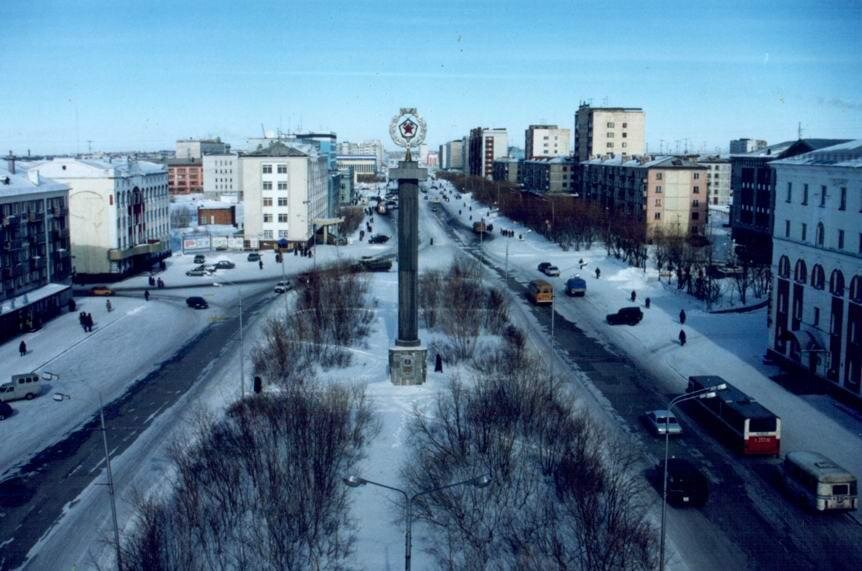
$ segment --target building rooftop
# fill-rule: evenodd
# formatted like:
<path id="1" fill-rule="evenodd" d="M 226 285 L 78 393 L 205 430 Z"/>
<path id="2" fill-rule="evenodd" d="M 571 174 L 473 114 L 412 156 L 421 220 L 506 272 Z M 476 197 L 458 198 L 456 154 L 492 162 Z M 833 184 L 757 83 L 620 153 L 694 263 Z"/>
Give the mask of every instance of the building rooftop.
<path id="1" fill-rule="evenodd" d="M 772 162 L 775 165 L 823 165 L 843 167 L 862 168 L 862 139 L 857 139 L 817 149 L 809 152 Z"/>
<path id="2" fill-rule="evenodd" d="M 166 165 L 146 161 L 127 158 L 88 158 L 58 157 L 45 161 L 35 161 L 21 164 L 23 169 L 38 170 L 48 176 L 52 176 L 60 179 L 68 178 L 127 177 L 154 174 L 167 174 Z"/>
<path id="3" fill-rule="evenodd" d="M 174 158 L 172 159 L 167 159 L 164 161 L 166 165 L 171 166 L 193 166 L 202 164 L 202 160 L 194 158 Z"/>
<path id="4" fill-rule="evenodd" d="M 730 155 L 733 157 L 743 157 L 752 158 L 773 156 L 780 159 L 785 157 L 792 156 L 835 145 L 848 142 L 848 139 L 825 139 L 805 138 L 807 139 L 790 140 L 765 147 L 748 153 Z"/>
<path id="5" fill-rule="evenodd" d="M 276 141 L 271 143 L 268 147 L 262 148 L 254 151 L 243 153 L 242 156 L 259 157 L 305 157 L 309 156 L 307 153 L 303 152 L 292 146 L 290 146 L 278 141 Z"/>
<path id="6" fill-rule="evenodd" d="M 706 170 L 707 167 L 697 162 L 694 158 L 669 155 L 662 156 L 642 156 L 628 157 L 617 156 L 593 159 L 588 161 L 584 161 L 580 164 L 607 166 L 617 166 L 633 168 L 635 167 L 646 168 L 683 168 L 690 169 L 694 168 Z"/>
<path id="7" fill-rule="evenodd" d="M 69 191 L 69 185 L 59 182 L 40 176 L 37 169 L 29 170 L 25 168 L 15 168 L 16 172 L 13 174 L 6 165 L 0 166 L 0 199 L 12 197 L 20 197 L 29 194 L 48 192 Z"/>

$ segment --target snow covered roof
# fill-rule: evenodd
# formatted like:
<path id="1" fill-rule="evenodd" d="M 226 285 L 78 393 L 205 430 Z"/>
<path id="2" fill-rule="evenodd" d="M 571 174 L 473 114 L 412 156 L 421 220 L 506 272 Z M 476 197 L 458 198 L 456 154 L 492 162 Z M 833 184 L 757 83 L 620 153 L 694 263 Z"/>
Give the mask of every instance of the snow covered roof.
<path id="1" fill-rule="evenodd" d="M 243 153 L 242 156 L 255 157 L 303 157 L 308 156 L 308 153 L 300 151 L 294 146 L 289 146 L 279 141 L 271 143 L 268 147 L 263 148 L 254 151 Z"/>
<path id="2" fill-rule="evenodd" d="M 16 169 L 14 175 L 7 167 L 0 167 L 0 199 L 11 197 L 20 197 L 25 195 L 46 192 L 61 192 L 69 190 L 69 186 L 64 183 L 58 182 L 51 179 L 40 176 L 38 169 Z"/>
<path id="3" fill-rule="evenodd" d="M 608 158 L 593 159 L 582 163 L 588 165 L 611 166 L 617 166 L 633 168 L 685 168 L 690 169 L 695 168 L 706 169 L 707 167 L 688 157 L 680 157 L 669 155 L 653 157 L 648 156 L 628 157 L 616 156 Z"/>
<path id="4" fill-rule="evenodd" d="M 2 301 L 0 304 L 0 314 L 8 313 L 16 309 L 20 309 L 50 296 L 64 290 L 69 289 L 69 285 L 54 283 L 49 283 L 41 287 Z"/>
<path id="5" fill-rule="evenodd" d="M 775 165 L 823 165 L 841 167 L 862 168 L 862 139 L 857 139 L 819 149 L 788 158 L 775 161 L 770 164 Z"/>
<path id="6" fill-rule="evenodd" d="M 114 159 L 60 157 L 45 161 L 36 161 L 27 164 L 26 168 L 32 169 L 36 168 L 50 176 L 58 178 L 99 178 L 104 177 L 115 178 L 155 174 L 166 174 L 167 170 L 164 165 L 142 160 L 136 160 L 128 158 Z"/>
<path id="7" fill-rule="evenodd" d="M 748 158 L 767 157 L 773 156 L 778 159 L 788 156 L 792 156 L 848 142 L 846 139 L 825 139 L 808 138 L 802 139 L 787 141 L 768 146 L 748 153 L 730 155 L 733 157 L 744 157 Z"/>

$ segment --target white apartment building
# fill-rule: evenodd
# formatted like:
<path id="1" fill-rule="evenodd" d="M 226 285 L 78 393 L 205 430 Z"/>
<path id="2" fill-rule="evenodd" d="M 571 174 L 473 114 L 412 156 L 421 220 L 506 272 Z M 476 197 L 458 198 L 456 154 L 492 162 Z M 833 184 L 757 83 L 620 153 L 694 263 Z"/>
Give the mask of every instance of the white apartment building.
<path id="1" fill-rule="evenodd" d="M 855 140 L 769 163 L 776 173 L 776 186 L 773 237 L 773 285 L 768 352 L 783 364 L 821 379 L 830 388 L 861 398 L 862 368 L 862 140 Z"/>
<path id="2" fill-rule="evenodd" d="M 282 143 L 274 143 L 266 148 L 239 156 L 241 176 L 240 190 L 243 196 L 244 212 L 244 237 L 249 247 L 272 248 L 278 240 L 286 239 L 292 246 L 309 243 L 315 229 L 326 224 L 328 179 L 327 158 L 314 152 L 310 147 L 306 153 Z"/>
<path id="3" fill-rule="evenodd" d="M 708 168 L 707 177 L 707 192 L 708 202 L 710 206 L 714 206 L 729 207 L 731 200 L 731 174 L 732 170 L 730 161 L 716 156 L 710 157 L 702 157 L 697 161 Z"/>
<path id="4" fill-rule="evenodd" d="M 379 140 L 369 140 L 358 143 L 347 141 L 338 142 L 336 147 L 337 151 L 337 155 L 341 156 L 354 155 L 374 156 L 376 160 L 376 166 L 377 172 L 381 172 L 385 163 L 385 152 L 383 143 Z"/>
<path id="5" fill-rule="evenodd" d="M 444 170 L 451 169 L 463 169 L 463 141 L 459 139 L 445 143 L 439 147 L 439 167 Z"/>
<path id="6" fill-rule="evenodd" d="M 605 107 L 595 108 L 587 104 L 580 104 L 575 116 L 575 156 L 579 162 L 612 154 L 627 157 L 644 155 L 646 151 L 645 136 L 645 112 L 640 108 Z"/>
<path id="7" fill-rule="evenodd" d="M 480 176 L 491 180 L 493 173 L 493 163 L 495 159 L 506 157 L 508 152 L 508 140 L 506 128 L 478 128 L 471 129 L 467 149 L 466 164 L 468 168 L 468 173 L 473 176 Z"/>
<path id="8" fill-rule="evenodd" d="M 556 125 L 530 125 L 525 132 L 525 160 L 531 160 L 545 158 L 562 157 L 566 157 L 570 155 L 570 146 L 571 130 L 566 128 L 560 128 Z"/>
<path id="9" fill-rule="evenodd" d="M 74 270 L 77 276 L 84 280 L 101 280 L 118 279 L 128 274 L 149 269 L 156 262 L 170 255 L 169 233 L 170 229 L 168 175 L 165 165 L 127 159 L 92 159 L 56 158 L 48 161 L 34 163 L 30 168 L 38 169 L 39 174 L 69 185 L 69 227 Z"/>
<path id="10" fill-rule="evenodd" d="M 176 147 L 175 158 L 180 159 L 201 159 L 204 155 L 211 154 L 224 154 L 229 152 L 231 146 L 222 142 L 219 138 L 213 139 L 190 139 L 176 140 Z"/>
<path id="11" fill-rule="evenodd" d="M 203 180 L 203 191 L 209 195 L 231 195 L 238 196 L 241 200 L 239 183 L 241 179 L 239 154 L 216 154 L 214 155 L 205 155 L 202 160 Z"/>

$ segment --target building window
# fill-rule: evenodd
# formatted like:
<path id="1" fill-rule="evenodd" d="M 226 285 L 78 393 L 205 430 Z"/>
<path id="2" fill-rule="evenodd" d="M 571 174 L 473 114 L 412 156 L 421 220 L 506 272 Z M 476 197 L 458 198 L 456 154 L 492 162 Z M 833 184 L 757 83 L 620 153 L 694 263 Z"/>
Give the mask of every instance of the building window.
<path id="1" fill-rule="evenodd" d="M 700 173 L 696 172 L 694 173 L 693 174 L 693 179 L 698 180 L 700 176 Z"/>
<path id="2" fill-rule="evenodd" d="M 262 170 L 263 174 L 271 174 L 272 172 L 272 165 L 269 165 L 266 164 L 262 165 Z"/>
<path id="3" fill-rule="evenodd" d="M 820 310 L 818 307 L 814 307 L 813 310 L 813 325 L 815 326 L 819 326 L 820 316 Z"/>
<path id="4" fill-rule="evenodd" d="M 788 238 L 790 237 L 790 227 L 791 225 L 790 220 L 785 220 L 785 237 Z"/>
<path id="5" fill-rule="evenodd" d="M 287 197 L 278 197 L 278 206 L 282 207 L 287 206 L 288 206 L 288 201 Z"/>
<path id="6" fill-rule="evenodd" d="M 612 122 L 608 122 L 607 124 L 607 128 L 614 128 L 615 124 Z"/>
<path id="7" fill-rule="evenodd" d="M 272 214 L 266 213 L 264 214 L 263 215 L 263 222 L 266 223 L 271 223 L 272 221 Z"/>
<path id="8" fill-rule="evenodd" d="M 846 187 L 841 187 L 840 190 L 840 195 L 839 210 L 846 210 L 846 197 L 847 191 Z"/>
<path id="9" fill-rule="evenodd" d="M 272 202 L 272 198 L 268 197 L 264 197 L 263 200 L 263 206 L 266 207 L 271 207 L 273 203 Z"/>
<path id="10" fill-rule="evenodd" d="M 825 286 L 825 272 L 820 264 L 815 264 L 812 270 L 811 279 L 811 286 L 816 289 L 823 290 Z"/>
<path id="11" fill-rule="evenodd" d="M 272 190 L 272 182 L 270 181 L 265 181 L 261 184 L 263 185 L 262 188 L 264 190 Z"/>
<path id="12" fill-rule="evenodd" d="M 816 246 L 823 247 L 825 238 L 825 232 L 824 227 L 822 223 L 818 223 L 816 227 L 815 244 Z"/>
<path id="13" fill-rule="evenodd" d="M 277 184 L 277 187 L 279 191 L 287 190 L 287 182 L 283 181 L 279 181 Z"/>
<path id="14" fill-rule="evenodd" d="M 807 239 L 807 226 L 804 222 L 801 225 L 801 240 L 804 241 Z"/>
<path id="15" fill-rule="evenodd" d="M 693 186 L 693 193 L 698 194 L 699 194 L 699 186 Z"/>
<path id="16" fill-rule="evenodd" d="M 662 193 L 662 187 L 660 186 L 656 186 L 655 189 L 655 193 Z"/>
<path id="17" fill-rule="evenodd" d="M 655 201 L 655 206 L 660 207 L 661 207 L 662 203 L 661 199 L 660 198 L 656 198 Z"/>
<path id="18" fill-rule="evenodd" d="M 264 230 L 263 234 L 263 238 L 266 239 L 271 240 L 273 237 L 273 231 L 271 230 Z"/>
<path id="19" fill-rule="evenodd" d="M 655 212 L 654 215 L 654 220 L 660 220 L 661 218 L 661 212 Z"/>
<path id="20" fill-rule="evenodd" d="M 840 251 L 844 249 L 844 231 L 842 230 L 838 230 L 838 243 L 837 247 Z"/>
<path id="21" fill-rule="evenodd" d="M 607 134 L 607 138 L 614 138 L 614 133 L 612 132 L 608 132 Z"/>
<path id="22" fill-rule="evenodd" d="M 858 254 L 862 254 L 862 233 L 859 234 L 859 235 Z"/>
<path id="23" fill-rule="evenodd" d="M 699 200 L 695 199 L 692 202 L 692 206 L 695 207 L 699 207 Z"/>
<path id="24" fill-rule="evenodd" d="M 662 180 L 663 174 L 664 173 L 659 172 L 657 173 L 656 174 L 656 180 Z"/>
<path id="25" fill-rule="evenodd" d="M 820 202 L 819 206 L 822 208 L 825 207 L 827 188 L 825 185 L 821 185 Z"/>
<path id="26" fill-rule="evenodd" d="M 278 166 L 277 164 L 277 173 L 282 174 L 286 174 L 287 172 L 287 165 L 283 164 L 279 164 Z"/>
<path id="27" fill-rule="evenodd" d="M 625 132 L 623 132 L 622 135 L 623 138 L 627 138 L 627 133 Z"/>
<path id="28" fill-rule="evenodd" d="M 280 223 L 284 223 L 288 222 L 288 215 L 285 213 L 279 213 L 278 216 L 278 222 Z"/>
<path id="29" fill-rule="evenodd" d="M 607 148 L 612 148 L 614 147 L 614 143 L 612 142 L 607 142 L 606 145 Z"/>
<path id="30" fill-rule="evenodd" d="M 808 184 L 804 184 L 803 187 L 803 193 L 802 204 L 807 206 L 808 202 Z"/>
<path id="31" fill-rule="evenodd" d="M 787 186 L 786 197 L 786 201 L 787 203 L 791 203 L 792 197 L 792 183 L 788 181 Z"/>
<path id="32" fill-rule="evenodd" d="M 627 142 L 622 142 L 622 148 L 627 148 Z"/>
<path id="33" fill-rule="evenodd" d="M 288 231 L 286 230 L 279 230 L 278 233 L 278 237 L 281 238 L 287 238 L 288 236 Z"/>
<path id="34" fill-rule="evenodd" d="M 691 215 L 691 219 L 694 220 L 699 220 L 699 212 L 692 212 Z"/>

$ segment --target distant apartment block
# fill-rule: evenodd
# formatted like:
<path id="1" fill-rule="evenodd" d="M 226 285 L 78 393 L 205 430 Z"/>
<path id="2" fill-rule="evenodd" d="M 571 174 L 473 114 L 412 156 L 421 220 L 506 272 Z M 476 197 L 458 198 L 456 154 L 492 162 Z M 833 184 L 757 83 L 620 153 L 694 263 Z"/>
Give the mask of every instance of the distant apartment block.
<path id="1" fill-rule="evenodd" d="M 211 196 L 232 195 L 239 196 L 240 164 L 238 154 L 233 154 L 205 155 L 202 160 L 203 186 L 204 193 Z"/>
<path id="2" fill-rule="evenodd" d="M 705 156 L 698 159 L 699 163 L 705 166 L 709 169 L 707 175 L 707 191 L 708 201 L 711 206 L 729 207 L 731 198 L 731 164 L 729 159 L 716 156 Z"/>
<path id="3" fill-rule="evenodd" d="M 627 157 L 644 155 L 646 151 L 645 140 L 645 112 L 640 108 L 604 107 L 593 107 L 588 104 L 580 104 L 575 116 L 575 157 L 581 162 L 595 158 L 610 155 Z"/>
<path id="4" fill-rule="evenodd" d="M 505 128 L 496 128 L 492 129 L 479 127 L 471 130 L 468 143 L 469 152 L 468 157 L 469 175 L 491 179 L 493 174 L 493 160 L 507 156 L 508 148 L 507 132 Z"/>
<path id="5" fill-rule="evenodd" d="M 197 158 L 183 158 L 181 159 L 168 159 L 164 162 L 168 170 L 168 184 L 170 194 L 186 194 L 202 192 L 204 189 L 204 183 L 203 164 L 201 159 Z"/>
<path id="6" fill-rule="evenodd" d="M 352 156 L 371 156 L 375 157 L 376 172 L 382 172 L 385 164 L 385 152 L 383 144 L 380 140 L 369 140 L 357 143 L 346 141 L 338 142 L 336 152 L 339 157 Z"/>
<path id="7" fill-rule="evenodd" d="M 612 215 L 614 221 L 640 223 L 648 236 L 659 230 L 666 234 L 681 235 L 702 235 L 707 219 L 707 201 L 706 176 L 708 168 L 686 157 L 663 156 L 654 158 L 648 157 L 594 159 L 582 163 L 581 196 L 598 204 Z"/>
<path id="8" fill-rule="evenodd" d="M 502 158 L 493 161 L 493 172 L 492 177 L 494 181 L 501 182 L 506 182 L 517 185 L 521 183 L 521 167 L 523 160 L 508 158 Z"/>
<path id="9" fill-rule="evenodd" d="M 211 154 L 225 154 L 229 152 L 230 145 L 223 143 L 219 138 L 213 139 L 190 139 L 176 140 L 176 149 L 175 158 L 180 159 L 196 159 L 200 161 L 204 155 Z"/>
<path id="10" fill-rule="evenodd" d="M 575 190 L 573 186 L 573 176 L 576 164 L 570 157 L 555 157 L 557 158 L 528 160 L 522 161 L 520 167 L 522 171 L 520 175 L 524 191 L 540 194 L 559 193 L 569 193 Z"/>
<path id="11" fill-rule="evenodd" d="M 737 243 L 737 253 L 757 263 L 769 263 L 772 257 L 772 241 L 775 199 L 775 172 L 770 163 L 776 160 L 785 159 L 837 144 L 848 142 L 845 140 L 819 139 L 802 139 L 795 141 L 787 141 L 745 154 L 731 156 L 731 190 L 733 197 L 730 219 L 733 240 Z"/>
<path id="12" fill-rule="evenodd" d="M 0 168 L 0 342 L 37 328 L 45 321 L 63 311 L 72 294 L 68 281 L 72 273 L 72 261 L 70 247 L 68 197 L 70 186 L 42 177 L 37 169 L 22 171 L 11 157 L 8 166 Z"/>
<path id="13" fill-rule="evenodd" d="M 775 197 L 772 266 L 773 281 L 768 353 L 796 373 L 817 378 L 832 392 L 846 393 L 859 401 L 862 394 L 862 253 L 862 140 L 856 140 L 773 161 L 768 166 L 775 174 Z"/>
<path id="14" fill-rule="evenodd" d="M 566 128 L 560 128 L 556 125 L 530 125 L 525 132 L 525 152 L 524 159 L 529 160 L 544 158 L 567 157 L 570 153 L 570 146 L 571 130 Z"/>
<path id="15" fill-rule="evenodd" d="M 57 158 L 36 164 L 30 168 L 46 176 L 69 186 L 70 234 L 76 281 L 84 282 L 117 280 L 132 273 L 150 269 L 154 263 L 170 255 L 169 231 L 170 232 L 168 176 L 165 165 L 127 159 L 98 160 L 94 159 Z"/>
<path id="16" fill-rule="evenodd" d="M 767 141 L 757 139 L 741 138 L 730 141 L 729 150 L 730 154 L 744 154 L 768 148 Z"/>
<path id="17" fill-rule="evenodd" d="M 378 164 L 376 155 L 337 155 L 337 167 L 339 171 L 348 170 L 352 172 L 354 179 L 354 183 L 357 183 L 359 175 L 375 175 L 381 170 Z"/>

